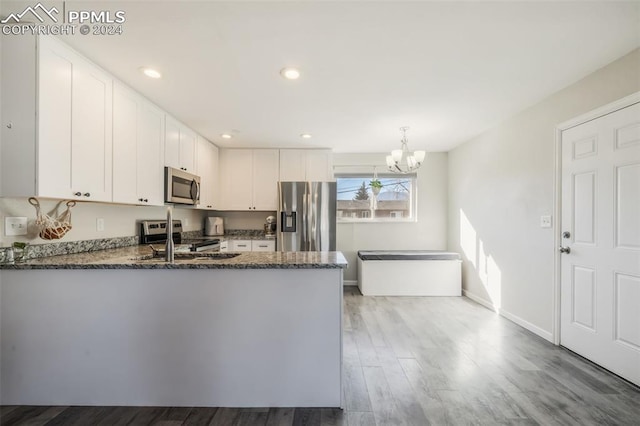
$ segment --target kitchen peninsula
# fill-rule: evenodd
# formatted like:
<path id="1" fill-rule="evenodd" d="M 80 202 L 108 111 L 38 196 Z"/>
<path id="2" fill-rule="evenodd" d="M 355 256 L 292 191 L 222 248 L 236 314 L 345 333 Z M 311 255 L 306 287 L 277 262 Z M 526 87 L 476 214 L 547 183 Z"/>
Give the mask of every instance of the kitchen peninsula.
<path id="1" fill-rule="evenodd" d="M 150 248 L 138 246 L 95 252 L 35 259 L 16 265 L 0 265 L 1 293 L 1 405 L 115 405 L 269 407 L 281 406 L 342 407 L 342 273 L 347 263 L 340 252 L 244 253 L 232 258 L 212 258 L 178 259 L 172 264 L 149 258 Z"/>

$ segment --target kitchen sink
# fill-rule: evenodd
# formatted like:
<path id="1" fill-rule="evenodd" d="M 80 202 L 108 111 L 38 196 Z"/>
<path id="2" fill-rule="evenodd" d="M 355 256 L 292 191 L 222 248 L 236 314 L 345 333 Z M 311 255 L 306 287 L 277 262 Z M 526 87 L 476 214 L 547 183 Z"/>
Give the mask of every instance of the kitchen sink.
<path id="1" fill-rule="evenodd" d="M 175 260 L 218 260 L 229 259 L 234 258 L 240 255 L 240 253 L 221 253 L 217 252 L 213 253 L 201 252 L 177 252 L 173 255 Z M 164 255 L 165 254 L 161 253 L 155 256 L 151 254 L 146 255 L 137 257 L 132 259 L 137 261 L 156 260 L 164 261 Z"/>

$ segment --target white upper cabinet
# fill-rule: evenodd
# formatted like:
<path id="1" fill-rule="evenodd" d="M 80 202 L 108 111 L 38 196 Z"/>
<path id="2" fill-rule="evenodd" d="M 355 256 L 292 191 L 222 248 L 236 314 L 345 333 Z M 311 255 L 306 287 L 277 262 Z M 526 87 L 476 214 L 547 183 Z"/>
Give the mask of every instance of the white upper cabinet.
<path id="1" fill-rule="evenodd" d="M 277 210 L 278 202 L 277 184 L 279 175 L 279 151 L 272 149 L 255 149 L 253 153 L 252 173 L 253 173 L 253 194 L 252 198 L 253 202 L 253 210 L 260 210 L 264 211 Z"/>
<path id="2" fill-rule="evenodd" d="M 137 165 L 138 121 L 139 109 L 141 101 L 135 93 L 121 86 L 115 85 L 113 95 L 113 201 L 119 203 L 137 203 L 138 197 L 137 184 Z"/>
<path id="3" fill-rule="evenodd" d="M 166 116 L 165 147 L 165 166 L 171 167 L 193 173 L 195 173 L 196 134 L 187 127 L 168 115 Z"/>
<path id="4" fill-rule="evenodd" d="M 332 169 L 332 154 L 331 150 L 325 149 L 282 149 L 280 152 L 280 170 L 279 177 L 280 181 L 334 181 Z"/>
<path id="5" fill-rule="evenodd" d="M 202 209 L 211 209 L 219 207 L 219 194 L 220 190 L 219 179 L 218 159 L 219 153 L 218 147 L 201 137 L 197 136 L 197 159 L 196 163 L 197 167 L 196 172 L 201 178 L 201 186 L 200 203 L 198 207 Z"/>
<path id="6" fill-rule="evenodd" d="M 73 63 L 74 59 L 70 51 L 61 44 L 55 43 L 51 39 L 42 37 L 40 41 L 38 84 L 39 98 L 36 106 L 39 118 L 38 129 L 39 140 L 37 144 L 38 173 L 37 192 L 31 195 L 49 196 L 56 198 L 65 198 L 70 197 L 71 167 L 71 139 L 72 107 Z M 6 93 L 3 86 L 2 95 Z M 3 112 L 7 111 L 3 104 Z"/>
<path id="7" fill-rule="evenodd" d="M 222 190 L 222 208 L 225 210 L 252 210 L 253 204 L 252 196 L 253 192 L 252 159 L 252 150 L 246 149 L 222 149 L 220 152 L 220 159 Z"/>
<path id="8" fill-rule="evenodd" d="M 112 88 L 113 82 L 110 76 L 81 58 L 77 58 L 74 62 L 72 97 L 72 112 L 71 159 L 72 168 L 70 188 L 77 198 L 79 191 L 82 198 L 87 198 L 93 201 L 111 201 L 112 197 Z"/>
<path id="9" fill-rule="evenodd" d="M 268 211 L 277 210 L 277 184 L 279 172 L 279 157 L 278 150 L 270 149 L 222 149 L 220 153 L 220 160 L 222 187 L 222 210 L 261 210 Z"/>
<path id="10" fill-rule="evenodd" d="M 293 182 L 306 181 L 306 154 L 305 150 L 289 149 L 281 149 L 279 153 L 280 155 L 280 161 L 279 180 L 285 182 Z"/>
<path id="11" fill-rule="evenodd" d="M 164 179 L 163 154 L 165 122 L 165 113 L 154 105 L 144 100 L 139 107 L 138 126 L 137 163 L 136 171 L 138 196 L 136 201 L 151 205 L 164 205 Z"/>
<path id="12" fill-rule="evenodd" d="M 163 205 L 163 174 L 162 151 L 164 136 L 164 112 L 159 109 L 133 91 L 120 84 L 114 84 L 113 103 L 113 202 L 148 205 Z"/>
<path id="13" fill-rule="evenodd" d="M 3 44 L 2 94 L 3 128 L 2 167 L 3 183 L 2 196 L 32 196 L 99 201 L 112 201 L 112 78 L 54 37 L 4 37 Z"/>

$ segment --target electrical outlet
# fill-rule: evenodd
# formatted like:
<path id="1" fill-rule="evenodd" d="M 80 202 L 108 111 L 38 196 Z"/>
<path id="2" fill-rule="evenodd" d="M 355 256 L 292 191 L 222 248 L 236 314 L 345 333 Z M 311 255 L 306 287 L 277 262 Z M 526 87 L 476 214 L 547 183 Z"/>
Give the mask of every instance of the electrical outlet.
<path id="1" fill-rule="evenodd" d="M 189 223 L 189 219 L 187 218 L 186 218 L 182 220 L 183 224 L 183 225 L 185 228 L 188 227 Z"/>
<path id="2" fill-rule="evenodd" d="M 99 232 L 103 232 L 105 229 L 105 225 L 104 218 L 97 218 L 96 221 L 96 231 Z"/>
<path id="3" fill-rule="evenodd" d="M 540 224 L 541 228 L 551 228 L 552 226 L 552 216 L 548 215 L 543 215 L 542 217 L 541 215 Z"/>
<path id="4" fill-rule="evenodd" d="M 14 236 L 27 235 L 27 217 L 5 217 L 5 236 Z"/>

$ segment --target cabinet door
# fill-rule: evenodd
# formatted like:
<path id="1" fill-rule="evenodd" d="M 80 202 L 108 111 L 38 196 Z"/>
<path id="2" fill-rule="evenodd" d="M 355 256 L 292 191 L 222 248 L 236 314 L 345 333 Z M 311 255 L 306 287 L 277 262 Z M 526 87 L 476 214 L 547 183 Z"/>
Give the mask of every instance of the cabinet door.
<path id="1" fill-rule="evenodd" d="M 198 136 L 196 171 L 201 178 L 201 194 L 199 207 L 205 209 L 211 209 L 214 205 L 214 193 L 218 191 L 216 179 L 214 177 L 217 173 L 217 148 L 207 140 Z"/>
<path id="2" fill-rule="evenodd" d="M 195 173 L 196 168 L 195 165 L 195 156 L 197 140 L 196 134 L 192 131 L 184 126 L 180 126 L 180 131 L 179 156 L 180 168 L 191 173 Z"/>
<path id="3" fill-rule="evenodd" d="M 252 251 L 252 241 L 250 240 L 234 240 L 232 241 L 233 247 L 232 251 L 239 252 Z"/>
<path id="4" fill-rule="evenodd" d="M 306 155 L 305 150 L 283 149 L 280 152 L 280 162 L 279 169 L 280 167 L 279 180 L 284 182 L 291 181 L 297 182 L 298 181 L 306 181 Z"/>
<path id="5" fill-rule="evenodd" d="M 252 150 L 246 149 L 225 149 L 220 151 L 220 158 L 223 194 L 223 200 L 222 207 L 226 210 L 253 210 L 252 195 Z"/>
<path id="6" fill-rule="evenodd" d="M 164 205 L 164 187 L 163 150 L 165 130 L 165 113 L 149 102 L 143 100 L 139 109 L 137 156 L 137 198 L 138 202 L 142 199 L 144 205 Z"/>
<path id="7" fill-rule="evenodd" d="M 213 191 L 212 196 L 212 203 L 213 207 L 217 209 L 221 206 L 222 195 L 220 180 L 220 165 L 219 148 L 214 145 L 210 145 L 213 147 L 212 152 L 212 163 L 213 167 L 211 175 L 211 179 Z"/>
<path id="8" fill-rule="evenodd" d="M 261 252 L 270 252 L 275 251 L 275 241 L 271 240 L 253 240 L 251 241 L 252 245 L 252 251 Z"/>
<path id="9" fill-rule="evenodd" d="M 38 138 L 38 187 L 37 192 L 39 196 L 55 198 L 72 198 L 71 177 L 71 145 L 73 58 L 70 51 L 48 37 L 41 37 L 39 47 L 38 95 L 39 99 L 38 108 L 39 117 Z"/>
<path id="10" fill-rule="evenodd" d="M 164 166 L 180 169 L 180 131 L 181 125 L 173 118 L 167 115 L 165 118 L 165 138 L 164 161 Z"/>
<path id="11" fill-rule="evenodd" d="M 253 210 L 277 210 L 278 196 L 277 189 L 277 185 L 279 174 L 279 151 L 271 149 L 258 149 L 253 151 Z"/>
<path id="12" fill-rule="evenodd" d="M 329 150 L 307 150 L 306 155 L 306 181 L 333 181 L 332 160 L 332 152 Z"/>
<path id="13" fill-rule="evenodd" d="M 138 130 L 140 99 L 135 93 L 121 86 L 115 85 L 113 95 L 113 201 L 119 203 L 127 203 L 134 204 L 138 203 L 137 178 L 137 160 Z"/>
<path id="14" fill-rule="evenodd" d="M 111 77 L 84 60 L 76 57 L 73 64 L 72 110 L 71 157 L 71 183 L 72 191 L 82 193 L 81 198 L 96 201 L 112 201 L 112 82 Z"/>

